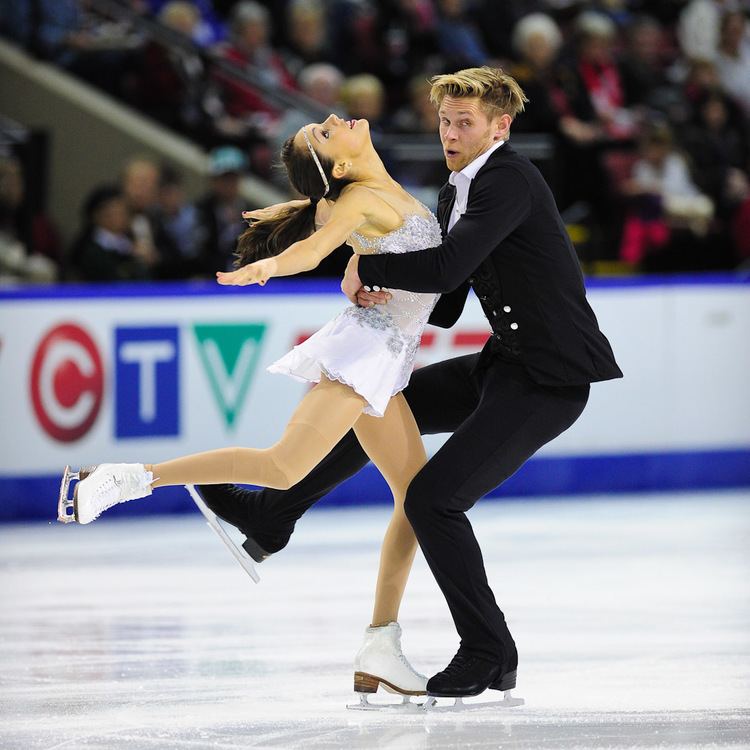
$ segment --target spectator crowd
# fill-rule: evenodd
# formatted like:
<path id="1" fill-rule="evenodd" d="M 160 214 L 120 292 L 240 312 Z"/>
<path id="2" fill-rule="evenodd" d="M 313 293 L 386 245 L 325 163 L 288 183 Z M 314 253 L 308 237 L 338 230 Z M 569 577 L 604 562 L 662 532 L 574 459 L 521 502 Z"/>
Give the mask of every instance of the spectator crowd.
<path id="1" fill-rule="evenodd" d="M 390 142 L 400 134 L 437 140 L 437 119 L 427 97 L 431 75 L 472 65 L 499 65 L 516 77 L 531 101 L 513 125 L 513 134 L 542 134 L 554 144 L 555 196 L 583 262 L 607 261 L 622 269 L 665 271 L 727 269 L 750 263 L 750 0 L 359 0 L 122 0 L 138 18 L 154 20 L 170 33 L 150 36 L 141 23 L 102 19 L 93 0 L 0 0 L 1 33 L 210 149 L 210 174 L 206 194 L 194 202 L 187 199 L 177 170 L 140 158 L 124 166 L 118 183 L 97 188 L 82 207 L 81 231 L 69 248 L 62 249 L 47 219 L 35 217 L 36 235 L 18 232 L 20 204 L 17 171 L 10 156 L 0 164 L 0 274 L 10 273 L 2 247 L 28 243 L 26 254 L 39 258 L 25 277 L 44 278 L 54 266 L 68 279 L 161 279 L 207 277 L 230 264 L 243 206 L 239 190 L 240 177 L 248 171 L 265 180 L 276 180 L 273 164 L 281 142 L 307 121 L 298 108 L 281 106 L 271 92 L 281 91 L 350 117 L 369 119 L 372 132 Z M 418 188 L 420 179 L 394 169 L 407 188 Z"/>

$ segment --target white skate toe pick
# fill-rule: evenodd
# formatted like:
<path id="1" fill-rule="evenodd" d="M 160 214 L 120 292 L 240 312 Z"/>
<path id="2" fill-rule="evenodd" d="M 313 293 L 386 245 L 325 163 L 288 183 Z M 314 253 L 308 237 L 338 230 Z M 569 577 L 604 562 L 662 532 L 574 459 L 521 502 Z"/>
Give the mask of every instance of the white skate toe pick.
<path id="1" fill-rule="evenodd" d="M 119 503 L 147 496 L 152 493 L 153 473 L 145 471 L 143 464 L 101 464 L 95 467 L 89 467 L 78 472 L 78 483 L 75 488 L 72 503 L 74 520 L 81 524 L 90 523 L 106 510 Z M 71 504 L 63 499 L 63 491 L 67 496 L 67 486 L 71 478 L 77 478 L 66 466 L 61 493 L 60 504 L 64 508 Z"/>

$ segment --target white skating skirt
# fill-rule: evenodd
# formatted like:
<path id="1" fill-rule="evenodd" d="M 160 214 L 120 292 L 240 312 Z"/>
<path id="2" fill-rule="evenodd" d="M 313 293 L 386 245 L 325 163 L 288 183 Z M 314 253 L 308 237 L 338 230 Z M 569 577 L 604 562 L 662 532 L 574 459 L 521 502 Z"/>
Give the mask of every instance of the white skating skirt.
<path id="1" fill-rule="evenodd" d="M 412 372 L 417 346 L 410 346 L 407 337 L 395 336 L 392 330 L 380 330 L 359 324 L 342 313 L 330 321 L 318 331 L 267 368 L 268 372 L 285 374 L 304 382 L 318 382 L 324 377 L 341 382 L 349 386 L 367 401 L 364 413 L 382 418 L 391 397 L 405 388 Z"/>

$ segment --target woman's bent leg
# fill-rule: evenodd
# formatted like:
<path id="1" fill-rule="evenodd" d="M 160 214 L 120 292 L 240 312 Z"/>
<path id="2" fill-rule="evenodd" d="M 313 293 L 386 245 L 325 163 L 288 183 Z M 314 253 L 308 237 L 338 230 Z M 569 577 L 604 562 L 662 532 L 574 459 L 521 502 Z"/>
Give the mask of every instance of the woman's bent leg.
<path id="1" fill-rule="evenodd" d="M 345 384 L 323 378 L 302 400 L 293 414 L 280 440 L 270 448 L 258 449 L 235 447 L 204 452 L 145 467 L 154 474 L 153 487 L 184 484 L 207 484 L 230 483 L 252 484 L 279 489 L 287 489 L 307 475 L 346 433 L 359 418 L 365 405 L 365 400 Z"/>
<path id="2" fill-rule="evenodd" d="M 366 629 L 363 643 L 355 658 L 354 669 L 354 690 L 362 694 L 376 692 L 382 682 L 389 689 L 407 695 L 425 694 L 427 678 L 412 667 L 402 653 L 400 641 L 401 629 L 396 621 L 401 601 L 417 547 L 416 539 L 403 509 L 406 491 L 412 478 L 426 462 L 425 451 L 412 414 L 403 396 L 399 394 L 390 401 L 383 419 L 362 416 L 355 425 L 355 432 L 360 443 L 388 482 L 394 497 L 394 510 L 382 545 L 372 625 Z"/>
<path id="3" fill-rule="evenodd" d="M 356 435 L 363 448 L 386 480 L 394 496 L 394 510 L 382 544 L 380 563 L 372 621 L 373 627 L 397 620 L 400 605 L 417 547 L 416 538 L 403 509 L 406 492 L 412 479 L 427 461 L 424 445 L 412 413 L 403 395 L 399 393 L 391 399 L 383 419 L 363 415 L 354 426 Z"/>

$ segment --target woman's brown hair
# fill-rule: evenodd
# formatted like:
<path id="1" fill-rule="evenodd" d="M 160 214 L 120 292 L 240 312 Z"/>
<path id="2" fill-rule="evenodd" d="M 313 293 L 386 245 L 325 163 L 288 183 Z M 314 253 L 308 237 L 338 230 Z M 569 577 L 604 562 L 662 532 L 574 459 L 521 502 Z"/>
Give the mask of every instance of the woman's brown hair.
<path id="1" fill-rule="evenodd" d="M 293 188 L 299 193 L 311 199 L 307 205 L 289 207 L 272 218 L 255 221 L 240 235 L 235 253 L 235 268 L 261 259 L 277 255 L 294 243 L 310 236 L 315 230 L 315 216 L 318 202 L 324 197 L 328 200 L 336 200 L 344 188 L 354 180 L 344 178 L 334 178 L 332 174 L 334 161 L 317 153 L 318 159 L 330 186 L 328 193 L 319 170 L 309 150 L 295 146 L 295 136 L 291 136 L 282 146 L 281 159 Z"/>

